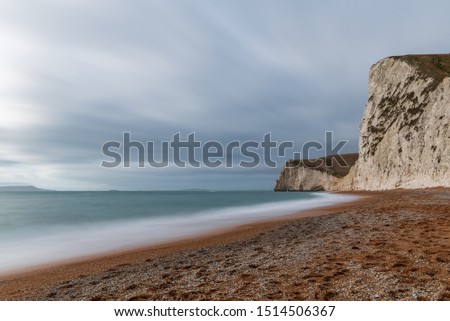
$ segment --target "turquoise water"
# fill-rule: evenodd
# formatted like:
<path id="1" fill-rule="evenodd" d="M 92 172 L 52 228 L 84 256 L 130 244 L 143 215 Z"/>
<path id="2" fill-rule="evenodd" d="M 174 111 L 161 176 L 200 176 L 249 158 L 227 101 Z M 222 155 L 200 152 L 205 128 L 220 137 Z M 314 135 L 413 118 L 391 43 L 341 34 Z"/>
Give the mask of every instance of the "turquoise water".
<path id="1" fill-rule="evenodd" d="M 278 193 L 267 191 L 190 191 L 118 192 L 0 192 L 0 272 L 10 271 L 82 256 L 91 255 L 183 238 L 200 233 L 288 214 L 304 209 L 345 201 L 351 196 L 346 196 L 323 193 Z"/>

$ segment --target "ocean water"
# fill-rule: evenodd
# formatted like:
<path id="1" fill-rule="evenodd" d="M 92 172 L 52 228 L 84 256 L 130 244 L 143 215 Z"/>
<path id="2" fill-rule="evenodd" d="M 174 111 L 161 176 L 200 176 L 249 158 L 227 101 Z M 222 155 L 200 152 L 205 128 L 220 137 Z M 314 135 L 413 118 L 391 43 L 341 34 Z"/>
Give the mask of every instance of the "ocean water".
<path id="1" fill-rule="evenodd" d="M 352 200 L 354 196 L 323 193 L 278 193 L 267 191 L 191 191 L 111 192 L 0 192 L 0 273 L 4 273 L 75 258 L 159 243 L 183 238 L 220 229 L 294 213 L 298 211 Z"/>

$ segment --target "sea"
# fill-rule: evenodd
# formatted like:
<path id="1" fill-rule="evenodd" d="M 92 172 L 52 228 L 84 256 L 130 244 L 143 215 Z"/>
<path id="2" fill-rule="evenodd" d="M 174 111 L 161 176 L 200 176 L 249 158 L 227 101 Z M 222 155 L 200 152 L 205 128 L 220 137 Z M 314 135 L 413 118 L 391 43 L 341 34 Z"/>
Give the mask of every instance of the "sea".
<path id="1" fill-rule="evenodd" d="M 132 191 L 61 192 L 42 191 L 38 192 L 0 192 L 0 273 L 4 274 L 93 255 L 125 250 L 182 239 L 244 224 L 271 219 L 309 209 L 353 200 L 356 196 L 327 193 L 254 191 Z"/>

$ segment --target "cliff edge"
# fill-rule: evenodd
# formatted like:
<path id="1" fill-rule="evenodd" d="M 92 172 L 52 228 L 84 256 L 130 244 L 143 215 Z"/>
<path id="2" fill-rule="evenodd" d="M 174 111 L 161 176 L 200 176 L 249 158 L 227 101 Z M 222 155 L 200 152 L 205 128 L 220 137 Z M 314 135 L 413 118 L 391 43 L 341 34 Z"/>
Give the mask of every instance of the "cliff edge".
<path id="1" fill-rule="evenodd" d="M 303 161 L 293 168 L 291 160 L 286 163 L 275 186 L 275 190 L 377 190 L 401 188 L 422 188 L 442 186 L 450 187 L 450 53 L 441 55 L 411 55 L 385 58 L 371 67 L 369 78 L 369 97 L 360 126 L 359 158 L 343 177 L 337 177 L 328 171 L 302 165 Z"/>

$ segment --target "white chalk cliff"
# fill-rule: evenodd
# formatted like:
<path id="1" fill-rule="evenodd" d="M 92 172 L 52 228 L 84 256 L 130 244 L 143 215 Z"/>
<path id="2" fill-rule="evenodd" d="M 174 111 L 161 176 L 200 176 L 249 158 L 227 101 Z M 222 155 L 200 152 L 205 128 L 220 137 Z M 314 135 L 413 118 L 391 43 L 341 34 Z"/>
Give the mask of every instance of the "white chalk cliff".
<path id="1" fill-rule="evenodd" d="M 369 97 L 360 127 L 359 158 L 344 177 L 336 176 L 334 172 L 312 167 L 297 161 L 297 166 L 292 166 L 292 161 L 287 162 L 275 186 L 275 190 L 377 190 L 401 188 L 422 188 L 444 186 L 450 188 L 450 55 L 413 55 L 385 58 L 371 67 L 369 79 Z"/>

